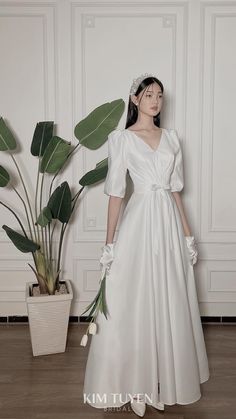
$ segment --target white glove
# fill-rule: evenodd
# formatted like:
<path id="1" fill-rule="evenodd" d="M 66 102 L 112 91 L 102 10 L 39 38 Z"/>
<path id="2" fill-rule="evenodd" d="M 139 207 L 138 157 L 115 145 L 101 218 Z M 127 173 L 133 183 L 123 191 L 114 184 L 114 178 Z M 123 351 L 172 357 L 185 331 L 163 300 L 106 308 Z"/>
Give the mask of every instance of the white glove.
<path id="1" fill-rule="evenodd" d="M 190 258 L 192 265 L 194 265 L 197 261 L 197 259 L 198 253 L 194 236 L 185 236 L 188 249 L 189 250 Z"/>
<path id="2" fill-rule="evenodd" d="M 109 272 L 114 256 L 114 243 L 108 243 L 102 247 L 102 251 L 103 251 L 102 255 L 100 259 L 100 264 L 102 268 L 103 276 L 106 270 Z"/>

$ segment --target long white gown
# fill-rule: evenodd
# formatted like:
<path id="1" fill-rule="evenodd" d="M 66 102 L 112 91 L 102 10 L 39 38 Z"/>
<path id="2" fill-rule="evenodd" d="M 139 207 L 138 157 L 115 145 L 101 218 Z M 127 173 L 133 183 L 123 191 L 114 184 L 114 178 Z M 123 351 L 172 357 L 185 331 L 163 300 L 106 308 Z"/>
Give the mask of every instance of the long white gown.
<path id="1" fill-rule="evenodd" d="M 146 403 L 155 407 L 158 400 L 168 405 L 193 403 L 201 397 L 200 384 L 209 379 L 209 369 L 199 309 L 193 268 L 191 264 L 181 219 L 172 191 L 182 191 L 184 185 L 183 164 L 181 146 L 176 129 L 162 128 L 161 140 L 158 147 L 155 151 L 139 136 L 128 129 L 117 129 L 111 132 L 108 138 L 108 171 L 104 186 L 104 194 L 125 197 L 127 168 L 133 183 L 133 192 L 124 210 L 121 220 L 117 239 L 114 248 L 114 258 L 106 283 L 106 296 L 109 313 L 108 320 L 100 311 L 97 318 L 98 330 L 96 335 L 90 335 L 91 339 L 85 372 L 83 393 L 84 401 L 97 408 L 119 407 L 131 400 L 134 394 L 144 394 Z"/>

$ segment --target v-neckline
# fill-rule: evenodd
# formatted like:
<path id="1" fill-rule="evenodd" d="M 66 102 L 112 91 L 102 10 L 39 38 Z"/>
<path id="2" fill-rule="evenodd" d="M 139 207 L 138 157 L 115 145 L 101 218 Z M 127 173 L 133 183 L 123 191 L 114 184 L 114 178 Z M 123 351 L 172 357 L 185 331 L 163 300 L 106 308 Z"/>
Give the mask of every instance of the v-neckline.
<path id="1" fill-rule="evenodd" d="M 144 145 L 145 145 L 154 153 L 158 151 L 161 145 L 162 139 L 163 138 L 164 128 L 161 128 L 161 134 L 159 143 L 156 149 L 153 149 L 144 139 L 137 135 L 134 131 L 130 130 L 127 128 L 126 130 L 129 132 L 133 133 L 135 137 L 136 137 L 144 143 Z"/>

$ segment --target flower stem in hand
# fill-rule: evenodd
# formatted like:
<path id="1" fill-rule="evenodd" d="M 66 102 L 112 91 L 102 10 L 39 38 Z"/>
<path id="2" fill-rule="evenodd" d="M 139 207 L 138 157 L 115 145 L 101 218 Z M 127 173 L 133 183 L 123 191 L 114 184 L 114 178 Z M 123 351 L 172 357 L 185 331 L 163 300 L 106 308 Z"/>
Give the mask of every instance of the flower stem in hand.
<path id="1" fill-rule="evenodd" d="M 92 317 L 92 318 L 87 329 L 85 334 L 83 336 L 80 343 L 81 346 L 86 346 L 88 339 L 88 333 L 92 334 L 96 334 L 97 328 L 97 324 L 95 323 L 99 310 L 103 313 L 107 320 L 107 314 L 108 312 L 106 300 L 106 275 L 107 271 L 105 269 L 105 272 L 102 272 L 102 279 L 100 279 L 100 287 L 94 299 L 85 310 L 82 314 L 83 314 L 91 308 L 91 310 L 89 314 L 86 318 L 93 316 Z"/>

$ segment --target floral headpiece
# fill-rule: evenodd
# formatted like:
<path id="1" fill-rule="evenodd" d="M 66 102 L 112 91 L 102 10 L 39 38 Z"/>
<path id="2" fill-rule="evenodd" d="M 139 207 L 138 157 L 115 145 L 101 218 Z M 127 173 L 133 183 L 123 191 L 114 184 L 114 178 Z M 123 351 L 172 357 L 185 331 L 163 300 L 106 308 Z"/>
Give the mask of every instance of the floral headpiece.
<path id="1" fill-rule="evenodd" d="M 151 74 L 147 73 L 143 74 L 142 75 L 135 79 L 133 79 L 133 81 L 132 85 L 130 89 L 130 95 L 131 95 L 135 94 L 138 88 L 142 81 L 148 77 L 155 77 Z"/>

